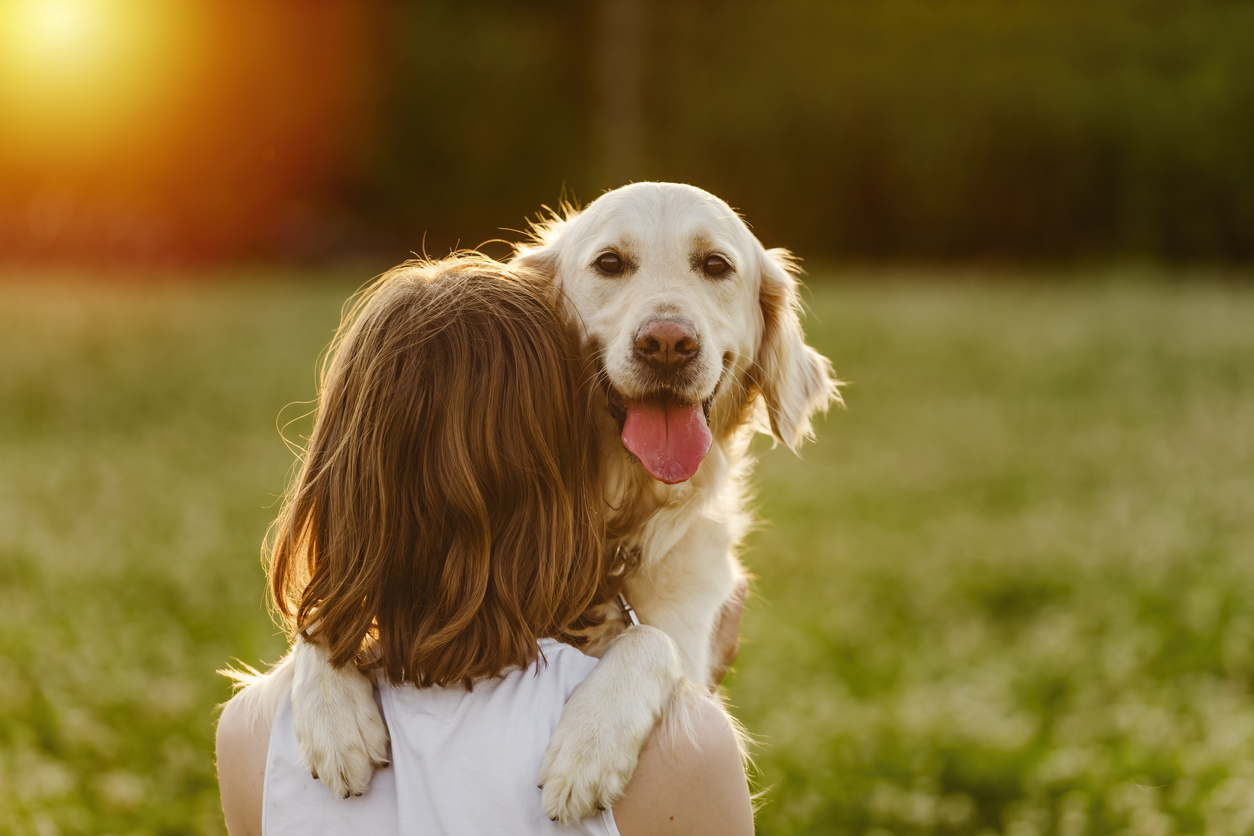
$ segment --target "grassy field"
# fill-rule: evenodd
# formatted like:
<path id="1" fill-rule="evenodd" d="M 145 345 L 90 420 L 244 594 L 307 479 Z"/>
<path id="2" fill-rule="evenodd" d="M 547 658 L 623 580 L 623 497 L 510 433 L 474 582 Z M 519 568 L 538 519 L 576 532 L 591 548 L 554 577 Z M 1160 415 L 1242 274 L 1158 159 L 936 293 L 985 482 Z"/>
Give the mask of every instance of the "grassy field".
<path id="1" fill-rule="evenodd" d="M 847 381 L 848 411 L 834 411 L 801 461 L 764 443 L 756 490 L 763 523 L 745 557 L 760 579 L 743 625 L 744 649 L 729 691 L 740 717 L 759 738 L 762 834 L 1221 834 L 1254 832 L 1254 287 L 1094 276 L 1055 284 L 993 284 L 992 278 L 816 276 L 807 331 Z M 214 285 L 103 288 L 81 283 L 0 284 L 0 834 L 223 832 L 211 757 L 214 708 L 229 692 L 214 670 L 235 657 L 254 663 L 278 657 L 283 644 L 264 610 L 259 545 L 293 458 L 276 433 L 276 417 L 297 418 L 314 389 L 314 359 L 328 340 L 353 281 L 288 281 L 248 275 Z"/>

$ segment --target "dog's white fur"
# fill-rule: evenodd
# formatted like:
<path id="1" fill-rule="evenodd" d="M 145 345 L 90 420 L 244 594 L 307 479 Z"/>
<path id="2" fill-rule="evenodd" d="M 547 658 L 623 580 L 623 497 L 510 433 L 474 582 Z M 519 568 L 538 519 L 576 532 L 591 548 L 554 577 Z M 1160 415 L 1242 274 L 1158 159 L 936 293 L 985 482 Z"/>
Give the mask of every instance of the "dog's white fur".
<path id="1" fill-rule="evenodd" d="M 546 814 L 563 821 L 582 818 L 618 799 L 634 770 L 640 750 L 667 705 L 686 680 L 710 686 L 713 632 L 720 612 L 744 573 L 735 552 L 750 522 L 745 503 L 749 443 L 755 431 L 766 431 L 795 451 L 811 433 L 810 416 L 840 398 L 830 363 L 803 341 L 794 261 L 785 250 L 765 250 L 727 203 L 693 186 L 639 182 L 605 194 L 581 211 L 570 210 L 537 226 L 534 241 L 519 248 L 513 263 L 549 275 L 581 330 L 587 355 L 596 361 L 606 383 L 627 397 L 646 398 L 661 385 L 631 353 L 637 332 L 648 322 L 669 316 L 686 320 L 699 337 L 700 347 L 681 383 L 665 384 L 690 404 L 712 399 L 709 414 L 713 445 L 693 478 L 671 487 L 651 477 L 619 443 L 620 428 L 607 409 L 601 413 L 606 498 L 612 513 L 636 522 L 620 545 L 639 550 L 640 564 L 627 583 L 625 592 L 645 626 L 624 631 L 614 617 L 592 638 L 588 649 L 602 661 L 570 697 L 544 759 L 540 780 Z M 335 670 L 317 647 L 299 640 L 281 667 L 291 666 L 293 714 L 301 750 L 312 770 L 339 795 L 365 791 L 373 766 L 385 760 L 386 736 L 366 678 L 350 666 Z M 596 270 L 595 260 L 612 249 L 632 268 L 610 277 Z M 699 261 L 712 253 L 724 258 L 732 268 L 719 278 L 703 274 Z M 261 681 L 251 702 L 267 711 L 277 685 Z"/>

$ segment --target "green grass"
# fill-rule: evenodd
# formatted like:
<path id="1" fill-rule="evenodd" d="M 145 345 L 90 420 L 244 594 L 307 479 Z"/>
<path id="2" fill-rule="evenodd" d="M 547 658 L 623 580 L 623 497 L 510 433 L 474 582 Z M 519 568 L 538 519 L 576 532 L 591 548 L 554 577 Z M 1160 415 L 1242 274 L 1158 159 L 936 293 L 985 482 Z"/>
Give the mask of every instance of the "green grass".
<path id="1" fill-rule="evenodd" d="M 756 481 L 763 526 L 752 536 L 745 560 L 760 578 L 743 624 L 744 648 L 729 691 L 740 717 L 761 740 L 762 833 L 1237 834 L 1254 829 L 1254 286 L 1124 281 L 1101 276 L 1055 285 L 845 275 L 815 278 L 808 332 L 849 383 L 847 411 L 834 411 L 800 460 L 765 445 Z M 314 363 L 354 282 L 242 280 L 230 284 L 119 288 L 66 283 L 0 285 L 0 805 L 0 833 L 221 833 L 212 755 L 214 707 L 229 691 L 213 670 L 235 657 L 254 663 L 279 656 L 283 642 L 264 611 L 259 546 L 292 460 L 274 428 L 283 405 L 312 396 Z"/>

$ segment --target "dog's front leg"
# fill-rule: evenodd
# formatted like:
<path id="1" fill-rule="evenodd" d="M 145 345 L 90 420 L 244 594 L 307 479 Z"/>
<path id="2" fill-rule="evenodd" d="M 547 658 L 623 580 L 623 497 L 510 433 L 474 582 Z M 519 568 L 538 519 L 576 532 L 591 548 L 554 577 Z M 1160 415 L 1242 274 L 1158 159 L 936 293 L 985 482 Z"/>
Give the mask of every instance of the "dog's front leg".
<path id="1" fill-rule="evenodd" d="M 620 634 L 605 651 L 595 669 L 575 688 L 567 702 L 544 756 L 540 778 L 544 811 L 552 819 L 566 823 L 586 817 L 610 805 L 621 796 L 635 768 L 641 750 L 682 679 L 682 666 L 676 644 L 663 631 L 647 626 L 635 626 Z"/>
<path id="2" fill-rule="evenodd" d="M 734 554 L 734 536 L 727 526 L 714 519 L 700 517 L 689 521 L 686 534 L 669 552 L 629 579 L 626 592 L 631 603 L 644 623 L 660 629 L 673 639 L 679 652 L 684 674 L 695 683 L 712 687 L 715 662 L 711 648 L 715 630 L 723 609 L 745 580 L 744 571 Z"/>
<path id="3" fill-rule="evenodd" d="M 302 757 L 313 774 L 338 796 L 361 795 L 366 791 L 375 766 L 387 765 L 388 734 L 374 699 L 372 681 L 351 663 L 339 668 L 332 666 L 328 649 L 298 636 L 292 652 L 294 669 L 291 698 L 295 733 Z"/>

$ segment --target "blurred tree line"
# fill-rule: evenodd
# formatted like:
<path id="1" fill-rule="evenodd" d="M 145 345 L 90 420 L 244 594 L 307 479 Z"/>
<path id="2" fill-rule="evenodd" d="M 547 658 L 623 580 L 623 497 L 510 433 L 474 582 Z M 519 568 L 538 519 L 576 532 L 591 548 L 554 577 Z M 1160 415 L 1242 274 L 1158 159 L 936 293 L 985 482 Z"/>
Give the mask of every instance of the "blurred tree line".
<path id="1" fill-rule="evenodd" d="M 336 166 L 279 189 L 253 218 L 247 244 L 223 252 L 317 259 L 356 250 L 397 252 L 477 245 L 567 194 L 585 202 L 628 179 L 675 179 L 705 187 L 744 212 L 766 244 L 787 246 L 810 258 L 1138 258 L 1239 261 L 1254 257 L 1254 3 L 1243 0 L 902 0 L 753 3 L 742 0 L 513 0 L 354 3 L 366 32 L 359 108 L 325 129 L 351 133 Z M 236 190 L 247 196 L 264 173 L 242 176 Z M 275 28 L 273 38 L 298 38 L 299 27 Z M 283 52 L 316 67 L 319 53 Z M 255 232 L 281 216 L 273 234 Z M 222 41 L 222 60 L 231 58 L 230 38 Z M 287 4 L 300 17 L 307 4 Z"/>
<path id="2" fill-rule="evenodd" d="M 630 178 L 683 180 L 707 188 L 745 212 L 762 238 L 812 256 L 960 258 L 993 254 L 1023 257 L 1144 256 L 1171 259 L 1247 259 L 1254 255 L 1254 3 L 1212 0 L 837 0 L 826 2 L 659 2 L 641 9 L 640 157 Z M 369 172 L 388 214 L 431 229 L 443 210 L 471 229 L 490 205 L 508 220 L 556 198 L 562 183 L 586 201 L 612 185 L 598 138 L 616 129 L 614 112 L 599 107 L 595 55 L 615 33 L 598 26 L 592 3 L 428 3 L 389 12 L 382 138 Z"/>

